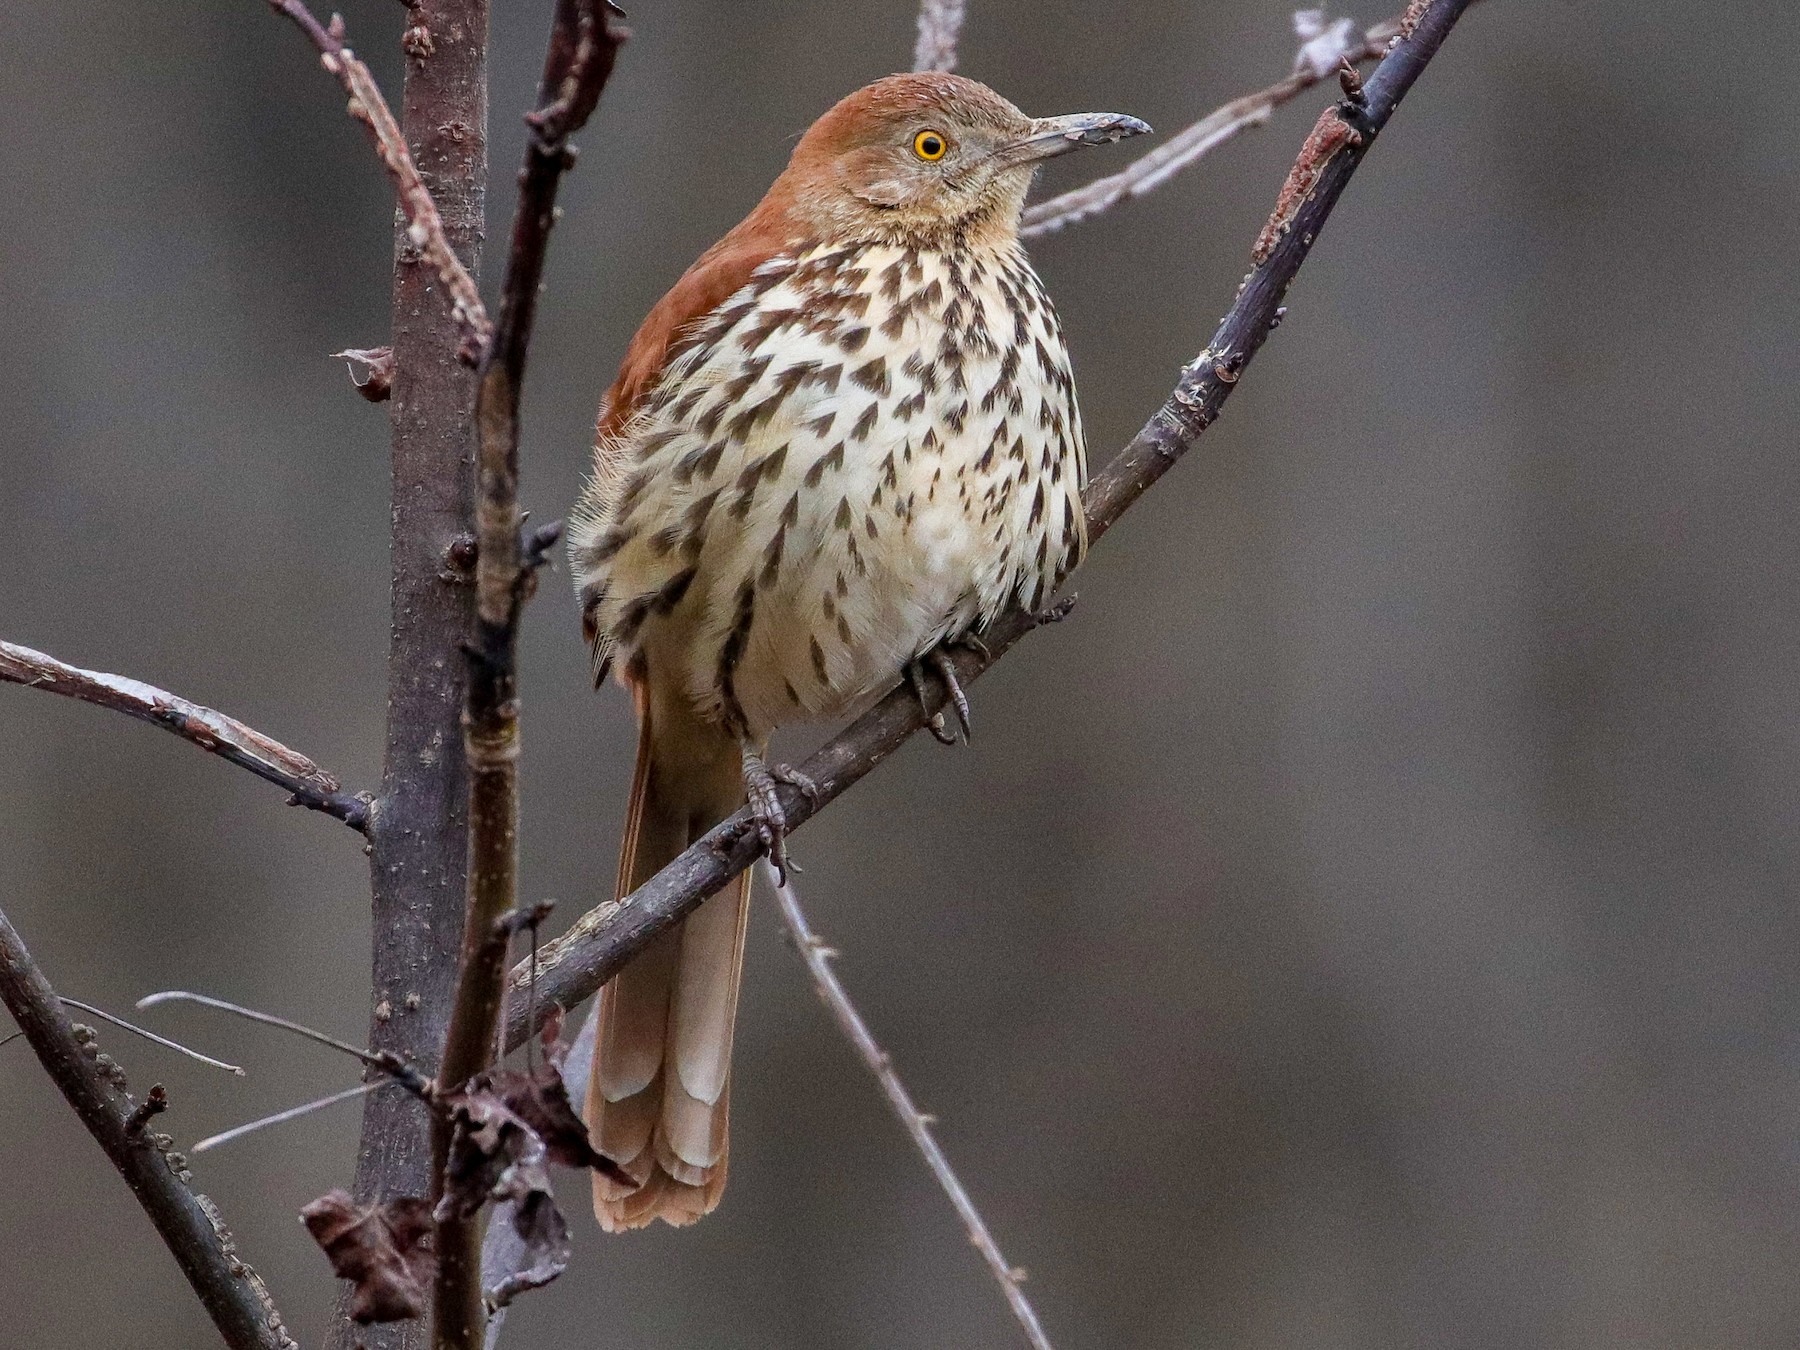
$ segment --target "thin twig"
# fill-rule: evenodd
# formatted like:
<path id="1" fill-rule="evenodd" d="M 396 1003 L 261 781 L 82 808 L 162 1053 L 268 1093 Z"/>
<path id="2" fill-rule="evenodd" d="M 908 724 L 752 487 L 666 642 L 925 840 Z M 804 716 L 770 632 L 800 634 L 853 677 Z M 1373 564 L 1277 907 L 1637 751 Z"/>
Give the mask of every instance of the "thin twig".
<path id="1" fill-rule="evenodd" d="M 212 1201 L 188 1189 L 178 1159 L 164 1153 L 143 1128 L 137 1111 L 121 1093 L 116 1098 L 97 1060 L 76 1036 L 59 999 L 7 917 L 0 912 L 0 996 L 52 1080 L 130 1188 L 170 1250 L 227 1345 L 236 1350 L 297 1350 L 263 1283 L 242 1260 Z M 70 1297 L 78 1302 L 81 1290 L 71 1286 Z"/>
<path id="2" fill-rule="evenodd" d="M 246 1074 L 242 1067 L 213 1058 L 175 1041 L 143 1028 L 101 1008 L 66 996 L 59 996 L 62 1003 L 88 1013 L 154 1043 L 177 1052 L 204 1064 L 224 1070 L 241 1077 Z"/>
<path id="3" fill-rule="evenodd" d="M 1144 196 L 1243 131 L 1266 123 L 1275 109 L 1336 74 L 1340 57 L 1356 65 L 1380 58 L 1401 27 L 1399 16 L 1372 27 L 1360 36 L 1335 25 L 1317 33 L 1301 24 L 1302 44 L 1293 74 L 1263 89 L 1230 102 L 1213 111 L 1121 171 L 1027 208 L 1022 219 L 1021 236 L 1031 237 L 1057 231 L 1067 225 L 1094 217 L 1129 199 Z M 1302 12 L 1297 21 L 1313 12 Z"/>
<path id="4" fill-rule="evenodd" d="M 395 1081 L 388 1078 L 382 1078 L 283 1110 L 202 1139 L 188 1149 L 190 1155 L 198 1154 L 271 1126 L 297 1119 L 342 1102 L 362 1097 Z"/>
<path id="5" fill-rule="evenodd" d="M 920 72 L 950 72 L 956 67 L 958 42 L 965 17 L 965 0 L 921 0 L 917 24 L 918 33 L 915 49 L 913 69 Z"/>
<path id="6" fill-rule="evenodd" d="M 988 1266 L 1032 1346 L 1040 1350 L 1053 1350 L 1038 1318 L 1022 1287 L 1023 1273 L 1008 1263 L 987 1225 L 931 1132 L 932 1118 L 919 1111 L 894 1068 L 889 1054 L 880 1047 L 829 963 L 835 954 L 812 930 L 789 878 L 785 883 L 765 860 L 762 869 L 776 896 L 779 909 L 819 995 L 845 1035 L 878 1082 L 893 1111 L 913 1141 L 958 1214 L 973 1245 Z"/>
<path id="7" fill-rule="evenodd" d="M 301 0 L 267 0 L 272 8 L 292 20 L 320 52 L 321 65 L 340 82 L 350 97 L 348 112 L 365 126 L 381 160 L 395 184 L 399 204 L 409 224 L 408 237 L 423 259 L 433 267 L 451 297 L 453 312 L 466 337 L 460 355 L 470 366 L 478 363 L 488 348 L 494 331 L 474 280 L 448 243 L 436 203 L 420 175 L 405 140 L 369 68 L 344 43 L 345 30 L 340 16 L 334 15 L 329 27 L 321 25 Z"/>
<path id="8" fill-rule="evenodd" d="M 1280 224 L 1275 243 L 1243 282 L 1228 313 L 1201 354 L 1184 369 L 1174 391 L 1127 446 L 1092 479 L 1083 497 L 1090 541 L 1096 541 L 1183 455 L 1193 447 L 1213 421 L 1282 313 L 1281 301 L 1358 164 L 1471 0 L 1432 0 L 1410 35 L 1402 35 L 1365 85 L 1361 105 L 1329 109 L 1324 118 L 1355 125 L 1353 138 L 1339 145 L 1323 163 L 1316 162 L 1317 138 L 1311 136 L 1289 176 L 1309 174 L 1312 185 Z M 596 906 L 540 952 L 535 1004 L 537 1021 L 554 1005 L 570 1009 L 592 994 L 636 954 L 756 860 L 761 852 L 746 809 L 717 826 L 625 899 Z M 934 681 L 925 705 L 908 690 L 893 691 L 798 767 L 817 791 L 806 793 L 783 785 L 780 799 L 791 828 L 800 825 L 882 762 L 944 705 L 944 690 Z M 959 651 L 954 658 L 958 677 L 966 687 L 1043 618 L 1014 608 L 981 635 L 982 648 Z M 514 968 L 504 1044 L 514 1048 L 532 1034 L 523 990 L 526 971 Z"/>
<path id="9" fill-rule="evenodd" d="M 468 886 L 460 967 L 439 1078 L 450 1092 L 491 1064 L 506 990 L 508 935 L 500 920 L 517 906 L 519 710 L 517 691 L 517 645 L 522 609 L 535 584 L 537 561 L 528 558 L 518 497 L 520 397 L 560 180 L 576 159 L 567 138 L 583 127 L 597 104 L 628 35 L 611 0 L 557 0 L 523 165 L 496 334 L 481 369 L 477 400 L 475 616 L 467 647 L 470 662 L 463 740 L 469 772 Z M 479 1350 L 484 1328 L 478 1220 L 451 1206 L 437 1212 L 433 1338 L 440 1350 Z M 442 1129 L 433 1156 L 442 1157 Z"/>
<path id="10" fill-rule="evenodd" d="M 150 994 L 138 1000 L 135 1006 L 140 1010 L 173 1002 L 187 1002 L 227 1012 L 252 1021 L 282 1029 L 344 1053 L 386 1074 L 419 1097 L 432 1096 L 432 1085 L 422 1074 L 390 1053 L 360 1047 L 298 1022 L 212 996 L 181 990 L 167 990 Z"/>
<path id="11" fill-rule="evenodd" d="M 70 666 L 36 650 L 0 641 L 0 682 L 44 690 L 118 711 L 160 727 L 289 791 L 292 803 L 323 812 L 365 832 L 371 803 L 364 795 L 344 792 L 338 780 L 306 757 L 233 718 L 160 689 L 129 678 Z"/>

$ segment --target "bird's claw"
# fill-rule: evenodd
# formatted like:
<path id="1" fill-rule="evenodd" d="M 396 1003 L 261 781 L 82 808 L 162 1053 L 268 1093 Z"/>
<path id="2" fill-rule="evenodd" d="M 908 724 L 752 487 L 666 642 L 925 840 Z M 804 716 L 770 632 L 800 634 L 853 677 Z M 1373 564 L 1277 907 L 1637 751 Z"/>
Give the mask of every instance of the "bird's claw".
<path id="1" fill-rule="evenodd" d="M 923 661 L 916 659 L 905 666 L 905 674 L 922 711 L 930 709 L 929 695 L 924 676 Z M 929 711 L 926 727 L 941 744 L 953 746 L 958 742 L 955 734 L 947 730 L 941 711 Z"/>
<path id="2" fill-rule="evenodd" d="M 814 805 L 820 800 L 820 790 L 812 779 L 786 765 L 768 766 L 758 753 L 746 747 L 743 753 L 743 774 L 751 817 L 747 829 L 754 832 L 775 873 L 778 884 L 785 885 L 789 869 L 800 870 L 788 857 L 785 842 L 789 827 L 785 811 L 780 800 L 778 783 L 786 783 L 796 788 Z"/>
<path id="3" fill-rule="evenodd" d="M 805 797 L 810 804 L 816 807 L 822 800 L 821 790 L 816 782 L 806 774 L 786 764 L 779 763 L 769 767 L 770 775 L 777 781 L 794 787 Z"/>
<path id="4" fill-rule="evenodd" d="M 960 683 L 954 662 L 941 645 L 933 649 L 927 658 L 946 686 L 950 702 L 956 714 L 964 743 L 969 743 L 971 738 L 971 722 L 969 701 Z"/>

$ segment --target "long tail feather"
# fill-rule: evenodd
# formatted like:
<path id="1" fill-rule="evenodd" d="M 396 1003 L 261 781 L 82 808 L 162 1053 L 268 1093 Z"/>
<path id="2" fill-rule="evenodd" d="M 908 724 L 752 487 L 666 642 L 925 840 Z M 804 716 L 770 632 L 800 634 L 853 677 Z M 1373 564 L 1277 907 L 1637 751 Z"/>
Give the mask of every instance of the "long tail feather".
<path id="1" fill-rule="evenodd" d="M 676 1226 L 693 1222 L 717 1205 L 726 1178 L 730 1063 L 748 906 L 747 872 L 671 932 L 660 937 L 605 986 L 585 1112 L 596 1147 L 641 1183 L 635 1191 L 595 1174 L 595 1214 L 608 1232 L 644 1227 L 659 1218 Z M 743 802 L 740 747 L 727 733 L 697 719 L 679 701 L 656 698 L 646 678 L 633 684 L 639 723 L 638 753 L 618 879 L 620 897 L 632 891 Z"/>

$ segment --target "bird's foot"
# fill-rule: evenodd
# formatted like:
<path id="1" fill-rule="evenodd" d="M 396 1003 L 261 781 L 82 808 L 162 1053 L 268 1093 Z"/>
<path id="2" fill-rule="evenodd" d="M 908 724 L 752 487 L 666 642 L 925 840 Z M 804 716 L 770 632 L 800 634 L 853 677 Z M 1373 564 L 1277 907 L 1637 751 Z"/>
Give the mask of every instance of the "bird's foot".
<path id="1" fill-rule="evenodd" d="M 947 730 L 942 711 L 930 711 L 930 699 L 925 677 L 923 659 L 916 659 L 906 664 L 904 669 L 907 680 L 922 710 L 927 713 L 927 728 L 936 740 L 945 745 L 955 745 L 957 740 L 955 734 Z"/>
<path id="2" fill-rule="evenodd" d="M 944 684 L 948 701 L 956 716 L 963 742 L 969 742 L 971 731 L 970 706 L 949 651 L 953 645 L 967 646 L 987 657 L 987 649 L 977 636 L 970 634 L 945 641 L 906 666 L 906 676 L 922 709 L 930 709 L 929 693 L 925 678 L 925 669 L 928 665 Z M 957 734 L 946 727 L 943 711 L 929 713 L 928 728 L 936 740 L 945 745 L 957 744 Z"/>
<path id="3" fill-rule="evenodd" d="M 757 751 L 746 745 L 742 753 L 742 771 L 752 820 L 751 825 L 772 865 L 779 883 L 785 886 L 790 865 L 785 844 L 788 827 L 787 817 L 780 800 L 778 784 L 785 783 L 797 788 L 810 802 L 816 804 L 821 796 L 817 784 L 807 776 L 784 764 L 768 765 Z"/>
<path id="4" fill-rule="evenodd" d="M 969 743 L 971 738 L 970 703 L 960 683 L 954 661 L 946 649 L 947 644 L 934 648 L 926 657 L 945 685 L 950 702 L 956 714 L 964 744 Z"/>

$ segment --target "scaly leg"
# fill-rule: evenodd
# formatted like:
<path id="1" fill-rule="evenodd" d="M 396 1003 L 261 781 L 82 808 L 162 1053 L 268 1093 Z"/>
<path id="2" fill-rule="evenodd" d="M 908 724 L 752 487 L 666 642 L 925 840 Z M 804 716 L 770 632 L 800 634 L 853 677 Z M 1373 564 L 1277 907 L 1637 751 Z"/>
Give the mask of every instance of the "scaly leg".
<path id="1" fill-rule="evenodd" d="M 768 765 L 754 745 L 747 740 L 742 743 L 742 772 L 755 830 L 780 881 L 785 885 L 788 865 L 785 842 L 789 827 L 776 785 L 784 782 L 799 789 L 810 801 L 817 803 L 820 790 L 810 778 L 784 764 Z"/>
<path id="2" fill-rule="evenodd" d="M 954 663 L 946 649 L 946 644 L 942 644 L 928 652 L 927 659 L 944 683 L 951 703 L 957 716 L 964 743 L 969 743 L 971 736 L 970 707 L 967 697 L 961 686 Z"/>
<path id="3" fill-rule="evenodd" d="M 929 709 L 928 690 L 925 681 L 923 659 L 915 659 L 905 665 L 905 675 L 922 710 Z M 927 726 L 934 738 L 944 745 L 956 745 L 956 735 L 946 729 L 941 711 L 934 711 L 929 714 Z"/>

